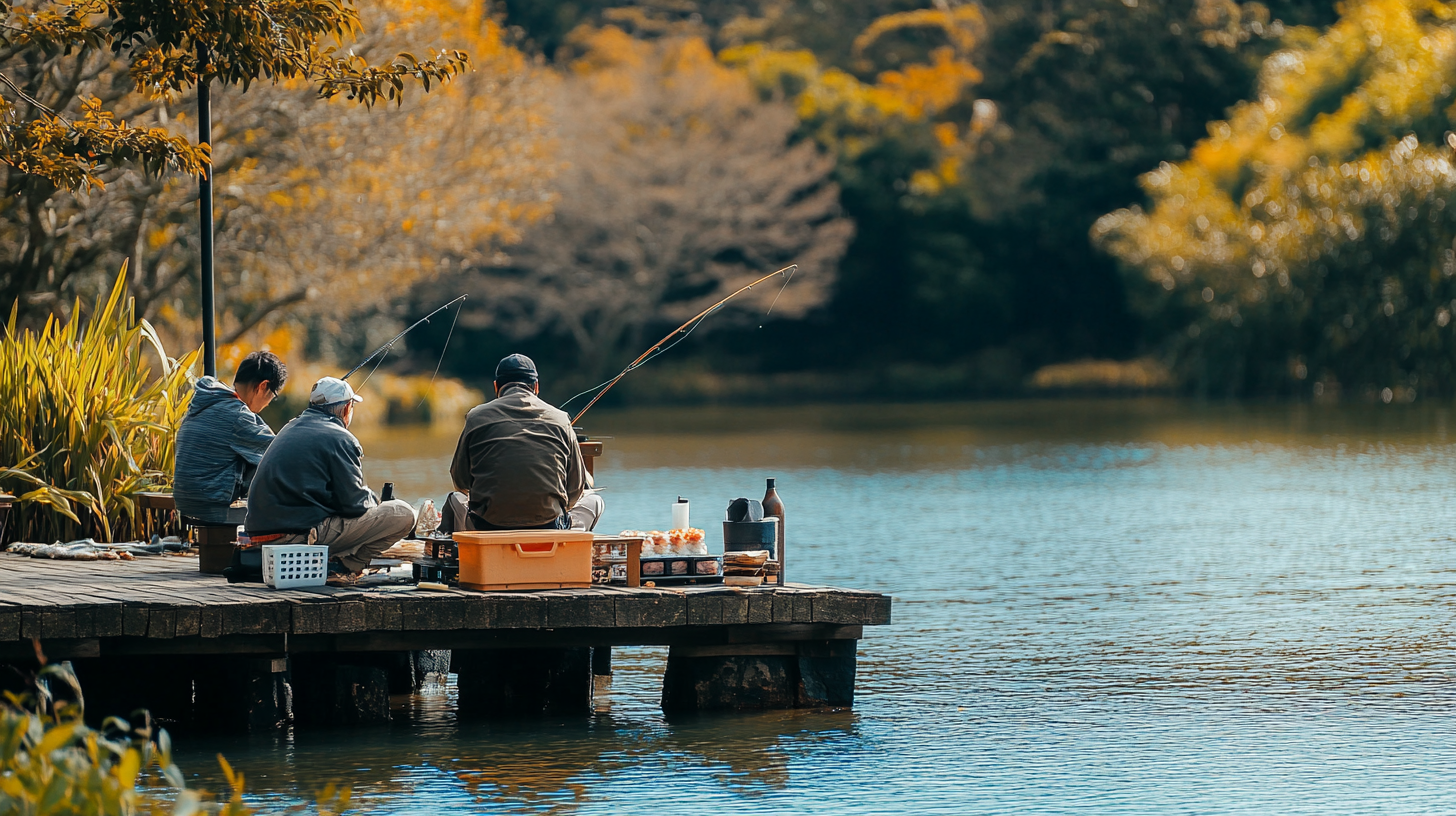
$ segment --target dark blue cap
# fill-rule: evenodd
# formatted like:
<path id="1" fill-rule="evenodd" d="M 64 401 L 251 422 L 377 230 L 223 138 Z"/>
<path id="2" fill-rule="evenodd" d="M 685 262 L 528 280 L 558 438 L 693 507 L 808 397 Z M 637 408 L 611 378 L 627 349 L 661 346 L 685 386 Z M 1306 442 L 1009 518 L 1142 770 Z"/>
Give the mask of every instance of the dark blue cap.
<path id="1" fill-rule="evenodd" d="M 500 361 L 496 368 L 494 380 L 498 384 L 515 383 L 535 384 L 538 380 L 538 374 L 535 364 L 530 358 L 520 354 L 511 354 Z"/>

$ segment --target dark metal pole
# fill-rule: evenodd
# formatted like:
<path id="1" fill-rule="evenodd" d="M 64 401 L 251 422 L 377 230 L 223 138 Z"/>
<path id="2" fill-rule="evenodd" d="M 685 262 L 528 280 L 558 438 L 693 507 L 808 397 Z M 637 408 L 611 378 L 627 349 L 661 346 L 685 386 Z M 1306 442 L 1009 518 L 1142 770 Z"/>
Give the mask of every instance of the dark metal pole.
<path id="1" fill-rule="evenodd" d="M 200 261 L 200 278 L 203 342 L 204 347 L 203 356 L 204 374 L 216 377 L 216 336 L 215 329 L 213 187 L 212 169 L 210 167 L 199 179 Z M 207 49 L 199 47 L 199 68 L 201 75 L 197 86 L 199 123 L 198 128 L 198 142 L 212 145 L 209 80 L 205 73 L 208 60 Z"/>

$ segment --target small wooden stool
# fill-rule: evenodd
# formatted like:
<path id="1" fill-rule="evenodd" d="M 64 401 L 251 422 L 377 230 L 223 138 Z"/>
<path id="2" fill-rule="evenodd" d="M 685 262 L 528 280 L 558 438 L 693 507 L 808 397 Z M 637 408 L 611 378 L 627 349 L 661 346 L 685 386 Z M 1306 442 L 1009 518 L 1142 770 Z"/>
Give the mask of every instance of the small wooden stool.
<path id="1" fill-rule="evenodd" d="M 236 547 L 238 525 L 242 522 L 245 511 L 236 514 L 230 509 L 228 523 L 221 524 L 201 521 L 187 516 L 182 517 L 183 524 L 188 528 L 192 542 L 196 545 L 199 551 L 199 571 L 208 574 L 221 575 L 226 568 L 231 565 L 234 551 Z M 231 519 L 235 515 L 239 517 L 235 520 Z"/>
<path id="2" fill-rule="evenodd" d="M 185 532 L 181 527 L 180 518 L 176 513 L 176 507 L 173 494 L 166 492 L 142 492 L 136 496 L 137 507 L 139 511 L 139 532 L 144 539 L 150 539 L 152 535 L 166 536 L 172 534 L 181 534 Z"/>
<path id="3" fill-rule="evenodd" d="M 16 497 L 6 493 L 0 492 L 0 549 L 2 549 L 10 543 L 6 537 L 7 523 L 14 502 Z"/>

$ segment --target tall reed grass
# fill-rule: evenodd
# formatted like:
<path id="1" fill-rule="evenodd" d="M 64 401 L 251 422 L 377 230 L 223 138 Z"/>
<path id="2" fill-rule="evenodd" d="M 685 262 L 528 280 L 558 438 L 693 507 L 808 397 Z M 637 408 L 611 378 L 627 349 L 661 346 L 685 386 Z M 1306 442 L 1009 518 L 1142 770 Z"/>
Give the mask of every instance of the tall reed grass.
<path id="1" fill-rule="evenodd" d="M 104 541 L 131 540 L 137 535 L 137 495 L 145 491 L 170 489 L 174 464 L 176 431 L 191 397 L 190 370 L 199 352 L 169 359 L 152 325 L 135 317 L 133 300 L 125 296 L 125 265 L 107 297 L 98 302 L 83 326 L 80 300 L 65 324 L 52 316 L 40 331 L 16 330 L 17 307 L 13 307 L 0 344 L 0 490 L 18 496 L 7 531 L 12 540 L 46 542 L 91 537 Z M 154 375 L 148 352 L 154 354 L 161 370 Z"/>

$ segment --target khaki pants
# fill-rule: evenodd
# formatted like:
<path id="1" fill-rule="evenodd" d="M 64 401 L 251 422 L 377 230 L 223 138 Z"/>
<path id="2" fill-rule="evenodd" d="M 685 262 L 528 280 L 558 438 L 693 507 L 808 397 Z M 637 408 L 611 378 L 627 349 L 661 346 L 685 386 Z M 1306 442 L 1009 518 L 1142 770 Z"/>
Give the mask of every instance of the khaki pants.
<path id="1" fill-rule="evenodd" d="M 328 546 L 330 556 L 340 561 L 345 568 L 355 573 L 362 572 L 374 558 L 406 536 L 415 525 L 415 514 L 411 504 L 401 500 L 390 500 L 367 510 L 362 516 L 355 518 L 329 517 L 313 529 L 308 537 L 310 543 Z"/>

